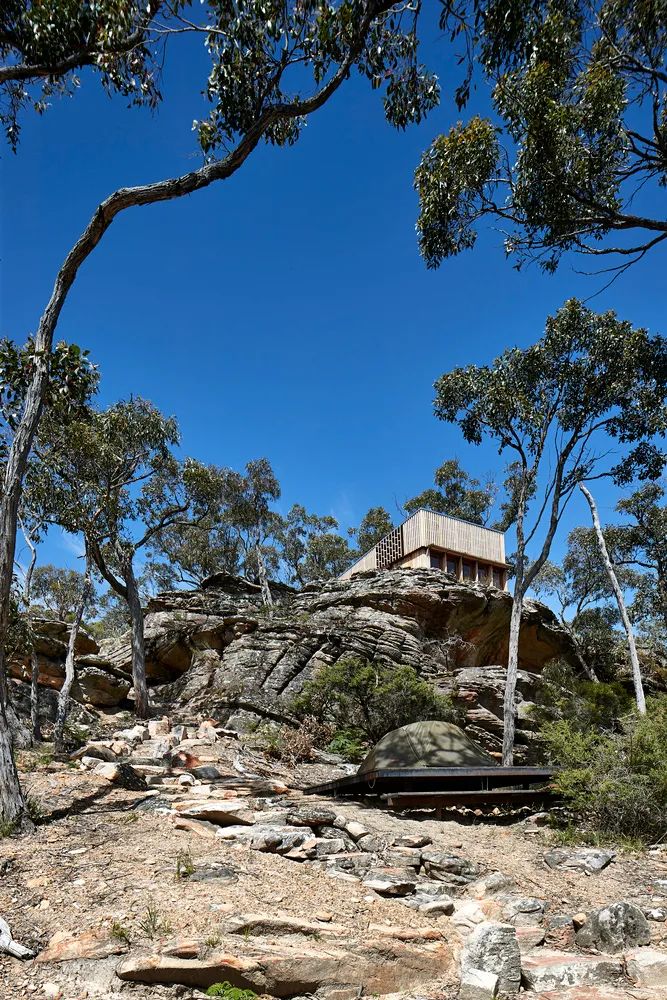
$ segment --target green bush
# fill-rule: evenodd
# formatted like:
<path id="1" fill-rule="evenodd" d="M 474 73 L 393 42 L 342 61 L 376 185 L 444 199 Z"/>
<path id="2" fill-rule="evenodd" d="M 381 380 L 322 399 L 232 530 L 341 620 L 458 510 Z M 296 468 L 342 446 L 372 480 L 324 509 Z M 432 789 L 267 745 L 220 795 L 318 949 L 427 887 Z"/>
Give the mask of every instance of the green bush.
<path id="1" fill-rule="evenodd" d="M 328 744 L 326 748 L 329 752 L 337 754 L 341 756 L 350 762 L 355 763 L 359 763 L 364 757 L 369 749 L 369 745 L 367 741 L 360 737 L 359 733 L 349 729 L 337 731 L 332 739 Z"/>
<path id="2" fill-rule="evenodd" d="M 551 761 L 564 769 L 556 776 L 556 786 L 577 816 L 582 830 L 613 838 L 630 838 L 649 843 L 664 835 L 667 825 L 667 697 L 649 700 L 647 714 L 643 717 L 632 711 L 617 722 L 617 732 L 607 728 L 584 728 L 577 718 L 544 723 L 541 730 Z"/>
<path id="3" fill-rule="evenodd" d="M 541 725 L 561 719 L 571 722 L 575 730 L 585 733 L 592 729 L 613 730 L 618 728 L 618 720 L 632 710 L 634 700 L 628 689 L 621 682 L 595 683 L 577 677 L 571 667 L 563 661 L 555 660 L 546 665 L 542 673 L 541 680 L 535 699 L 535 706 L 532 711 L 532 717 Z"/>
<path id="4" fill-rule="evenodd" d="M 221 997 L 225 1000 L 254 1000 L 258 996 L 253 990 L 234 987 L 227 981 L 213 984 L 206 990 L 206 995 L 210 997 Z"/>
<path id="5" fill-rule="evenodd" d="M 343 731 L 361 741 L 365 739 L 375 743 L 388 732 L 406 724 L 429 719 L 451 720 L 456 715 L 450 698 L 438 695 L 432 685 L 421 679 L 413 667 L 373 662 L 358 658 L 346 657 L 331 665 L 322 667 L 303 689 L 293 704 L 293 709 L 298 716 L 312 716 L 324 723 L 331 723 L 337 731 Z"/>

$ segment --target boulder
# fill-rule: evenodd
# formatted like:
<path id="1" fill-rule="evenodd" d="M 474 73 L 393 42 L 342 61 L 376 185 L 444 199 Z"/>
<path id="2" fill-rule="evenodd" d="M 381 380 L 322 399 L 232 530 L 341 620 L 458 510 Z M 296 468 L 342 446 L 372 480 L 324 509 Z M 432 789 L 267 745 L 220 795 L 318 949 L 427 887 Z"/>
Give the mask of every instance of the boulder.
<path id="1" fill-rule="evenodd" d="M 462 976 L 459 993 L 458 1000 L 492 1000 L 498 995 L 498 976 L 492 973 L 477 969 L 467 969 Z"/>
<path id="2" fill-rule="evenodd" d="M 608 954 L 614 954 L 636 946 L 646 945 L 650 943 L 650 928 L 647 920 L 640 907 L 628 902 L 616 902 L 588 914 L 585 922 L 576 933 L 575 939 L 578 946 L 585 949 L 593 949 Z"/>
<path id="3" fill-rule="evenodd" d="M 127 952 L 128 946 L 125 941 L 110 937 L 109 933 L 103 930 L 96 930 L 88 932 L 75 933 L 63 931 L 57 932 L 52 936 L 47 945 L 36 958 L 36 963 L 44 963 L 72 961 L 84 959 L 100 959 Z"/>
<path id="4" fill-rule="evenodd" d="M 473 970 L 488 973 L 497 977 L 499 994 L 506 996 L 518 995 L 521 983 L 521 957 L 515 928 L 509 925 L 489 921 L 481 924 L 473 930 L 466 940 L 461 957 L 461 972 L 463 980 Z"/>

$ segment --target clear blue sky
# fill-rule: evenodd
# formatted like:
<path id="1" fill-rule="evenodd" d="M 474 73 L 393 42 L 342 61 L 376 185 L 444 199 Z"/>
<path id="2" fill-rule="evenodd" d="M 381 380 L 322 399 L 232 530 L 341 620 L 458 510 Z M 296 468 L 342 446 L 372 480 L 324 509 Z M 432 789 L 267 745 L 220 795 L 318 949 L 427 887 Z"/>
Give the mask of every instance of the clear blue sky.
<path id="1" fill-rule="evenodd" d="M 432 34 L 427 55 L 443 86 L 442 106 L 423 125 L 400 134 L 385 124 L 379 96 L 356 76 L 309 123 L 297 145 L 290 149 L 260 148 L 233 179 L 176 202 L 124 213 L 82 269 L 60 321 L 59 337 L 88 346 L 102 373 L 101 403 L 140 393 L 180 420 L 184 451 L 208 462 L 240 467 L 250 458 L 268 455 L 283 485 L 282 509 L 298 501 L 317 512 L 334 514 L 344 527 L 357 523 L 370 505 L 393 506 L 431 484 L 433 470 L 444 458 L 457 455 L 473 473 L 502 472 L 502 462 L 492 451 L 466 447 L 457 431 L 432 416 L 432 383 L 445 369 L 468 363 L 485 363 L 509 345 L 528 345 L 541 335 L 545 317 L 571 295 L 590 296 L 603 281 L 574 273 L 582 261 L 565 261 L 556 277 L 543 276 L 535 267 L 518 275 L 503 258 L 501 234 L 488 230 L 474 250 L 429 273 L 419 257 L 414 228 L 417 208 L 411 177 L 424 147 L 458 117 L 451 97 L 456 73 L 449 43 Z M 44 117 L 26 115 L 18 156 L 2 151 L 0 334 L 22 341 L 34 330 L 61 261 L 100 200 L 116 188 L 186 171 L 200 162 L 190 124 L 201 115 L 201 53 L 173 46 L 163 86 L 166 100 L 157 113 L 127 108 L 123 99 L 109 100 L 90 78 L 74 98 L 57 101 Z M 655 332 L 663 328 L 665 252 L 657 250 L 592 302 Z M 51 539 L 47 557 L 64 564 L 72 558 L 64 541 Z M 584 509 L 575 505 L 565 528 L 584 519 Z M 603 495 L 602 516 L 610 516 L 614 498 Z"/>

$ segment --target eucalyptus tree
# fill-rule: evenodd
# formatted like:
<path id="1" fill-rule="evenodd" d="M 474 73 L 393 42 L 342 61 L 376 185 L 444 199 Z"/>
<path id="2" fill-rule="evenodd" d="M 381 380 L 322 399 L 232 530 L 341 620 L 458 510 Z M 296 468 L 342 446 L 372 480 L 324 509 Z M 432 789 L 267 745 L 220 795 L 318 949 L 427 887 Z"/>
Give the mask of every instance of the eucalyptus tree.
<path id="1" fill-rule="evenodd" d="M 203 84 L 210 114 L 194 126 L 203 164 L 180 176 L 163 178 L 134 187 L 120 187 L 101 202 L 59 268 L 51 296 L 36 327 L 33 370 L 5 463 L 0 513 L 0 648 L 4 647 L 8 625 L 18 507 L 23 479 L 47 393 L 51 352 L 59 316 L 80 270 L 118 216 L 128 209 L 181 198 L 233 177 L 262 142 L 281 147 L 296 143 L 310 115 L 326 105 L 355 69 L 382 93 L 387 122 L 400 129 L 420 120 L 439 102 L 438 80 L 420 63 L 418 32 L 421 4 L 372 0 L 338 0 L 324 5 L 317 0 L 241 0 L 232 4 L 208 0 L 193 18 L 186 15 L 189 3 L 164 4 L 150 0 L 145 10 L 128 0 L 77 5 L 71 32 L 67 27 L 73 10 L 67 0 L 53 0 L 39 5 L 23 0 L 10 0 L 4 22 L 0 22 L 0 57 L 5 60 L 5 77 L 0 80 L 9 108 L 4 117 L 9 129 L 25 98 L 15 90 L 16 65 L 41 66 L 43 72 L 25 72 L 23 83 L 45 81 L 48 88 L 74 83 L 68 72 L 83 63 L 99 70 L 104 81 L 123 94 L 129 85 L 140 100 L 157 101 L 152 65 L 152 34 L 199 32 L 205 43 L 207 62 Z M 138 76 L 130 77 L 126 70 L 133 67 L 136 53 Z M 102 39 L 101 50 L 89 47 L 92 38 Z M 150 19 L 159 15 L 170 21 L 167 26 Z M 119 39 L 121 52 L 112 50 Z"/>
<path id="2" fill-rule="evenodd" d="M 282 520 L 278 533 L 280 557 L 287 571 L 289 582 L 303 586 L 311 577 L 312 567 L 308 567 L 309 558 L 318 539 L 325 537 L 338 528 L 338 523 L 333 516 L 321 516 L 309 513 L 302 504 L 294 504 Z"/>
<path id="3" fill-rule="evenodd" d="M 363 555 L 375 547 L 379 541 L 391 532 L 394 526 L 391 516 L 384 507 L 378 506 L 369 509 L 363 518 L 355 532 L 358 554 Z"/>
<path id="4" fill-rule="evenodd" d="M 656 482 L 646 484 L 618 502 L 616 511 L 631 518 L 615 528 L 614 535 L 615 546 L 614 561 L 617 567 L 629 567 L 643 575 L 636 587 L 635 606 L 643 618 L 661 619 L 663 628 L 667 628 L 667 505 L 665 501 L 665 488 Z"/>
<path id="5" fill-rule="evenodd" d="M 313 536 L 310 540 L 303 567 L 303 574 L 306 581 L 317 580 L 325 580 L 335 578 L 349 568 L 357 554 L 345 537 L 331 531 Z"/>
<path id="6" fill-rule="evenodd" d="M 421 252 L 431 267 L 475 244 L 479 220 L 488 219 L 505 233 L 505 250 L 518 266 L 535 259 L 545 271 L 553 271 L 564 253 L 571 250 L 597 263 L 612 261 L 612 268 L 624 269 L 667 240 L 667 206 L 664 195 L 667 174 L 667 21 L 663 0 L 629 3 L 618 0 L 537 0 L 528 4 L 509 0 L 444 0 L 441 24 L 466 45 L 469 71 L 457 95 L 460 110 L 466 105 L 477 73 L 490 85 L 492 116 L 475 115 L 436 138 L 423 156 L 414 178 L 421 206 L 418 224 Z"/>
<path id="7" fill-rule="evenodd" d="M 409 513 L 424 508 L 466 520 L 479 525 L 487 524 L 498 492 L 493 482 L 482 483 L 479 479 L 470 476 L 461 466 L 457 459 L 449 459 L 436 469 L 434 479 L 436 489 L 429 489 L 405 502 L 404 509 Z"/>
<path id="8" fill-rule="evenodd" d="M 85 574 L 76 569 L 59 567 L 49 563 L 35 567 L 32 582 L 32 598 L 38 606 L 41 614 L 65 622 L 70 622 L 76 613 L 84 583 Z"/>
<path id="9" fill-rule="evenodd" d="M 20 132 L 20 113 L 30 106 L 40 113 L 46 111 L 54 95 L 72 94 L 81 83 L 76 73 L 86 67 L 96 73 L 105 89 L 129 97 L 132 102 L 155 106 L 160 98 L 156 82 L 161 54 L 155 51 L 164 34 L 156 20 L 157 15 L 167 13 L 171 6 L 161 0 L 148 0 L 147 4 L 132 0 L 86 0 L 76 3 L 60 0 L 37 2 L 33 0 L 5 0 L 0 7 L 0 120 L 12 149 L 16 149 Z"/>
<path id="10" fill-rule="evenodd" d="M 156 586 L 163 590 L 181 586 L 198 587 L 205 578 L 219 572 L 236 574 L 240 571 L 241 544 L 238 536 L 232 527 L 220 520 L 217 514 L 194 525 L 176 524 L 166 528 L 153 538 L 148 551 L 147 573 Z"/>
<path id="11" fill-rule="evenodd" d="M 12 728 L 13 714 L 10 706 L 5 663 L 5 630 L 9 630 L 15 617 L 16 601 L 12 592 L 15 545 L 15 529 L 21 495 L 20 483 L 14 483 L 11 470 L 17 433 L 24 418 L 26 401 L 37 368 L 43 371 L 41 408 L 57 423 L 64 427 L 85 408 L 97 385 L 98 375 L 87 354 L 75 345 L 59 343 L 48 357 L 41 356 L 34 341 L 20 347 L 8 340 L 0 340 L 0 466 L 5 479 L 1 504 L 9 504 L 14 513 L 12 532 L 0 531 L 0 563 L 9 579 L 3 577 L 0 598 L 0 716 L 0 822 L 11 825 L 20 821 L 24 810 L 24 802 L 12 753 Z"/>
<path id="12" fill-rule="evenodd" d="M 515 573 L 504 706 L 503 761 L 512 763 L 515 726 L 515 697 L 521 617 L 525 595 L 546 561 L 564 511 L 579 482 L 606 475 L 620 482 L 659 476 L 667 459 L 655 442 L 667 430 L 667 341 L 619 320 L 612 311 L 599 315 L 572 299 L 547 321 L 544 336 L 532 347 L 508 349 L 489 366 L 472 365 L 445 373 L 436 383 L 435 413 L 440 419 L 458 425 L 468 443 L 481 444 L 485 437 L 495 442 L 500 453 L 512 455 L 505 512 L 516 533 Z M 613 466 L 603 458 L 612 441 L 625 446 L 622 460 Z M 528 563 L 527 546 L 537 547 L 536 559 Z"/>
<path id="13" fill-rule="evenodd" d="M 632 623 L 628 614 L 621 586 L 608 551 L 599 517 L 597 506 L 593 496 L 584 483 L 580 481 L 579 486 L 589 505 L 595 534 L 599 548 L 601 558 L 608 576 L 610 586 L 617 603 L 620 617 L 626 634 L 630 659 L 636 702 L 638 713 L 642 715 L 646 715 L 646 705 L 640 665 Z"/>
<path id="14" fill-rule="evenodd" d="M 141 718 L 149 714 L 149 700 L 146 679 L 142 604 L 135 565 L 137 554 L 162 532 L 174 525 L 192 525 L 209 516 L 219 502 L 220 481 L 214 471 L 191 459 L 178 460 L 173 450 L 180 440 L 175 418 L 163 416 L 150 402 L 137 397 L 91 413 L 88 418 L 57 429 L 49 420 L 50 433 L 39 440 L 40 459 L 49 472 L 48 496 L 53 506 L 54 520 L 69 532 L 82 532 L 94 566 L 112 590 L 127 603 L 131 625 L 132 669 L 136 712 Z"/>
<path id="15" fill-rule="evenodd" d="M 245 473 L 229 469 L 222 474 L 221 507 L 221 518 L 236 534 L 242 549 L 244 570 L 247 576 L 256 576 L 261 587 L 263 602 L 268 605 L 273 603 L 267 571 L 267 560 L 277 571 L 279 560 L 278 549 L 270 542 L 278 540 L 283 526 L 281 516 L 270 507 L 281 495 L 280 485 L 268 459 L 262 458 L 247 462 Z"/>

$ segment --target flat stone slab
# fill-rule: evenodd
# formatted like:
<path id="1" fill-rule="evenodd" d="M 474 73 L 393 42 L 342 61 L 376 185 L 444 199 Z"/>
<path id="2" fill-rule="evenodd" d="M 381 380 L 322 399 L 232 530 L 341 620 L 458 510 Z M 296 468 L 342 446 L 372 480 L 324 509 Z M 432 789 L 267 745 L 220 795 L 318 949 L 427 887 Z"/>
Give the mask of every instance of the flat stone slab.
<path id="1" fill-rule="evenodd" d="M 538 951 L 522 956 L 522 983 L 524 988 L 537 991 L 542 990 L 561 990 L 568 987 L 609 985 L 622 977 L 624 969 L 622 957 L 564 952 L 550 950 L 540 948 Z"/>

